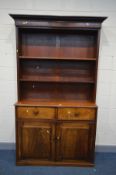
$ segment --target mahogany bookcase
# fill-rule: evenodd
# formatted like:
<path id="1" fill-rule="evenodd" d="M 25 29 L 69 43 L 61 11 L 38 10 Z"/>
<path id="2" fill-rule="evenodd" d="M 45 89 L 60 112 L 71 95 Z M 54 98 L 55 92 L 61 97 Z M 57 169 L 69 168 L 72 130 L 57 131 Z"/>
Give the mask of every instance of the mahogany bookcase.
<path id="1" fill-rule="evenodd" d="M 15 104 L 16 116 L 16 159 L 17 165 L 55 165 L 88 166 L 94 166 L 94 161 L 95 137 L 96 133 L 97 111 L 96 98 L 97 72 L 99 49 L 99 45 L 101 24 L 107 17 L 61 16 L 53 16 L 21 15 L 11 14 L 10 16 L 15 20 L 16 30 L 17 69 L 18 102 Z"/>

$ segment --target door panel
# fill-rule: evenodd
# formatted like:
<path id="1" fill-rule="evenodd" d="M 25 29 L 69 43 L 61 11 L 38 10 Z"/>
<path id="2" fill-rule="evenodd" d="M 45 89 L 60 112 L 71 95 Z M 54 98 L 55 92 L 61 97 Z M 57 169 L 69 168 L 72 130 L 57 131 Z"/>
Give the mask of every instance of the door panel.
<path id="1" fill-rule="evenodd" d="M 57 152 L 57 160 L 64 161 L 80 161 L 78 160 L 92 161 L 92 155 L 94 148 L 94 129 L 95 129 L 94 125 L 86 123 L 79 122 L 81 123 L 64 123 L 58 124 L 57 129 L 57 134 L 56 132 L 57 138 L 56 148 Z"/>
<path id="2" fill-rule="evenodd" d="M 54 142 L 52 142 L 52 141 L 54 137 L 54 127 L 51 123 L 37 122 L 18 122 L 18 136 L 19 134 L 18 141 L 20 146 L 19 147 L 19 152 L 18 156 L 19 158 L 24 160 L 27 159 L 31 159 L 48 160 L 53 160 L 54 158 Z"/>

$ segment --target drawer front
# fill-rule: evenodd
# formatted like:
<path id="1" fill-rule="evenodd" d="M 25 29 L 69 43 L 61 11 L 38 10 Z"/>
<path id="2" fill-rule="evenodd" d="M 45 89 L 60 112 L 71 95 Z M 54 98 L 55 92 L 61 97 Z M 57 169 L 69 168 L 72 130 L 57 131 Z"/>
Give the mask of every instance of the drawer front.
<path id="1" fill-rule="evenodd" d="M 95 120 L 96 114 L 96 109 L 86 108 L 62 108 L 58 109 L 58 119 L 65 120 Z"/>
<path id="2" fill-rule="evenodd" d="M 19 118 L 31 118 L 46 119 L 51 119 L 55 118 L 55 109 L 53 108 L 49 108 L 35 107 L 17 107 L 16 111 L 18 119 Z"/>

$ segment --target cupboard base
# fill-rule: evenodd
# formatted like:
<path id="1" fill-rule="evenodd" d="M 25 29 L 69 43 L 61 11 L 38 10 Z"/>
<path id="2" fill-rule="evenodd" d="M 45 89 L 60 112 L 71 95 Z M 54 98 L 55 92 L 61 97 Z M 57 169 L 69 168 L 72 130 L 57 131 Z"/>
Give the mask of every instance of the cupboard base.
<path id="1" fill-rule="evenodd" d="M 46 162 L 35 160 L 18 160 L 20 161 L 16 161 L 16 165 L 21 166 L 26 166 L 24 165 L 28 166 L 32 166 L 30 165 L 35 166 L 70 166 L 85 167 L 94 167 L 95 164 L 90 162 L 83 161 L 73 162 L 61 162 L 47 161 Z"/>

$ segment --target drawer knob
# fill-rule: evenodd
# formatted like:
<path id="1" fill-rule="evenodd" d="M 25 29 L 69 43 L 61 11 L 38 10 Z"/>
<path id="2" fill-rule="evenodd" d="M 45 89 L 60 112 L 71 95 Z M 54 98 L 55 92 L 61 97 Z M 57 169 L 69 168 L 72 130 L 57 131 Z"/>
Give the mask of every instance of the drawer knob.
<path id="1" fill-rule="evenodd" d="M 33 111 L 33 113 L 36 117 L 39 113 L 39 111 Z"/>
<path id="2" fill-rule="evenodd" d="M 70 113 L 72 112 L 68 111 L 68 115 L 72 114 Z"/>
<path id="3" fill-rule="evenodd" d="M 49 135 L 50 131 L 49 130 L 46 131 Z"/>
<path id="4" fill-rule="evenodd" d="M 79 117 L 80 113 L 75 113 L 75 117 Z"/>
<path id="5" fill-rule="evenodd" d="M 58 135 L 56 139 L 59 140 L 60 140 L 60 137 Z"/>

